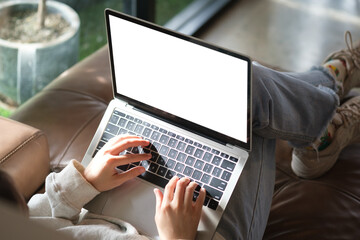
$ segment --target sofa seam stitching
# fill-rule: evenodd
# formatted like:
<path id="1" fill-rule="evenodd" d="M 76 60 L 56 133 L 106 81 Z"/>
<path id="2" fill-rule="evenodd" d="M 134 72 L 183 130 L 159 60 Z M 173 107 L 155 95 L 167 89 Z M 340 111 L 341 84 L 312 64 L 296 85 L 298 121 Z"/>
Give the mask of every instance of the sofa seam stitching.
<path id="1" fill-rule="evenodd" d="M 0 165 L 4 164 L 7 160 L 21 149 L 30 142 L 36 138 L 37 138 L 44 134 L 40 132 L 37 132 L 25 140 L 19 145 L 6 155 L 1 159 L 0 160 Z"/>
<path id="2" fill-rule="evenodd" d="M 104 100 L 100 98 L 95 96 L 95 95 L 90 94 L 79 91 L 72 90 L 61 88 L 58 88 L 54 89 L 47 89 L 42 91 L 44 92 L 48 92 L 52 91 L 56 92 L 57 91 L 61 91 L 75 93 L 81 95 L 87 96 L 97 100 L 105 104 L 106 104 L 108 103 Z"/>

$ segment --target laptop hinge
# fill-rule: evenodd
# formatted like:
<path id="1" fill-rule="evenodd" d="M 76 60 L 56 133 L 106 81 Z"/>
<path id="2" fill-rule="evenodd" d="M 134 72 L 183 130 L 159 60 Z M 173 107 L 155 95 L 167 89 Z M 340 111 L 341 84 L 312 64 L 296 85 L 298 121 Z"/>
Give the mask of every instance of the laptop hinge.
<path id="1" fill-rule="evenodd" d="M 170 120 L 157 115 L 155 115 L 155 114 L 140 108 L 132 106 L 134 110 L 144 113 L 162 121 L 163 121 L 188 131 L 195 133 L 203 137 L 211 140 L 218 143 L 226 146 L 228 144 L 218 139 L 213 138 L 204 134 L 193 129 L 187 128 L 187 127 Z M 131 105 L 127 105 L 127 107 L 129 106 Z"/>

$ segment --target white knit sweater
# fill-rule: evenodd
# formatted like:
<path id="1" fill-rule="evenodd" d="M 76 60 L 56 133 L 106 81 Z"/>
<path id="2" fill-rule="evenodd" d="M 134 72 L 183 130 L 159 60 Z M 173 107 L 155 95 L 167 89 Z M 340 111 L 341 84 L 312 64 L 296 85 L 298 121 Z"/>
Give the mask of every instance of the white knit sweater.
<path id="1" fill-rule="evenodd" d="M 69 235 L 77 239 L 148 239 L 147 237 L 140 235 L 133 226 L 119 219 L 93 214 L 82 208 L 99 193 L 82 175 L 83 167 L 79 162 L 72 160 L 68 166 L 59 173 L 51 173 L 46 179 L 45 187 L 47 191 L 43 194 L 37 194 L 32 197 L 28 204 L 30 212 L 30 216 L 33 221 L 39 222 L 59 231 Z"/>

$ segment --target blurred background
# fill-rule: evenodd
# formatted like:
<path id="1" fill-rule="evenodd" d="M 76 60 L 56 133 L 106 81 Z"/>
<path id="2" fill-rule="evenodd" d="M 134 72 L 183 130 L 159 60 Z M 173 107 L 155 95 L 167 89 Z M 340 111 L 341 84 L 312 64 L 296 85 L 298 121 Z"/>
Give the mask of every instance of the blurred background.
<path id="1" fill-rule="evenodd" d="M 254 60 L 289 71 L 304 71 L 315 65 L 320 64 L 325 57 L 331 52 L 346 47 L 344 39 L 344 32 L 349 29 L 352 33 L 354 43 L 360 38 L 360 0 L 355 0 L 58 0 L 73 8 L 78 14 L 81 22 L 80 31 L 78 61 L 82 60 L 107 43 L 104 19 L 104 9 L 108 8 L 127 13 L 186 34 L 195 36 L 204 40 L 249 56 Z M 14 107 L 0 104 L 0 115 L 7 116 L 13 111 Z"/>

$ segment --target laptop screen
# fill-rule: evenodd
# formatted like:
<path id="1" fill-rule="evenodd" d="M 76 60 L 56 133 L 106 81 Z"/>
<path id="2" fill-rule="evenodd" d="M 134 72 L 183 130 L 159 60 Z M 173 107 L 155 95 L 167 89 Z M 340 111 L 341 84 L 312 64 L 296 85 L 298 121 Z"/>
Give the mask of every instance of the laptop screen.
<path id="1" fill-rule="evenodd" d="M 110 12 L 107 16 L 108 26 L 108 33 L 114 85 L 115 95 L 126 100 L 133 100 L 138 106 L 142 105 L 151 109 L 155 109 L 211 130 L 249 146 L 249 120 L 250 66 L 250 60 L 245 57 L 180 34 L 165 29 L 122 14 Z"/>

